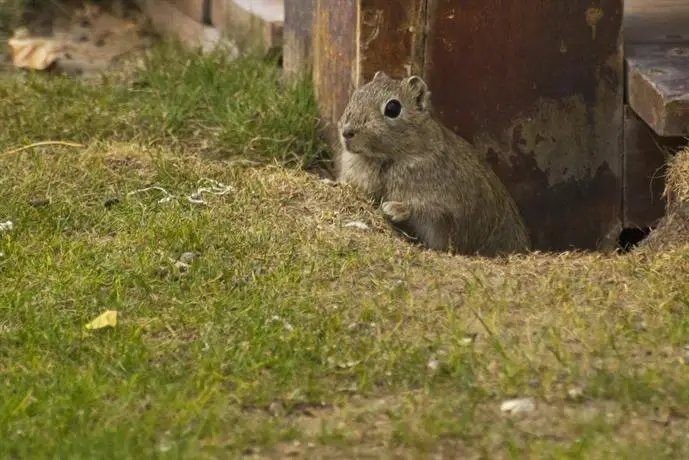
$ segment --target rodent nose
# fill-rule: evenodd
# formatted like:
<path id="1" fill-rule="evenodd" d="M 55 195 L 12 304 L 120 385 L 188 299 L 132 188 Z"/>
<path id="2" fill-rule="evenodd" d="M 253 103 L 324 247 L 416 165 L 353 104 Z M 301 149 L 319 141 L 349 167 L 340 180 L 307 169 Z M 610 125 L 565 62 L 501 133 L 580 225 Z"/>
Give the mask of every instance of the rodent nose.
<path id="1" fill-rule="evenodd" d="M 345 140 L 350 140 L 355 136 L 356 132 L 356 130 L 350 127 L 345 127 L 342 132 L 342 135 Z"/>

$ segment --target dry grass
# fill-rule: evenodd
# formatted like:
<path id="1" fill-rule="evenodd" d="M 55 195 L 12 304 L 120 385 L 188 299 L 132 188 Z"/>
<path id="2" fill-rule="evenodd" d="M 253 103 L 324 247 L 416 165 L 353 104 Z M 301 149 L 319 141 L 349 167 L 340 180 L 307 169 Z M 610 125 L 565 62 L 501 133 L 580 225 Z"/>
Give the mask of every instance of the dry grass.
<path id="1" fill-rule="evenodd" d="M 670 208 L 676 205 L 689 202 L 689 148 L 687 148 L 677 153 L 670 161 L 668 167 L 668 173 L 666 177 L 666 188 L 664 194 Z"/>
<path id="2" fill-rule="evenodd" d="M 666 214 L 652 233 L 640 244 L 641 250 L 652 251 L 658 251 L 670 246 L 685 244 L 689 243 L 689 148 L 685 148 L 674 155 L 669 162 L 664 195 L 666 202 Z"/>
<path id="3" fill-rule="evenodd" d="M 14 172 L 0 180 L 0 215 L 15 221 L 15 229 L 1 240 L 0 321 L 5 348 L 0 371 L 8 385 L 0 388 L 3 422 L 1 455 L 91 457 L 113 449 L 116 457 L 181 455 L 189 459 L 240 455 L 259 458 L 424 458 L 509 458 L 513 457 L 576 458 L 678 458 L 689 453 L 689 395 L 686 359 L 689 247 L 681 246 L 661 253 L 612 256 L 573 253 L 528 255 L 494 260 L 443 255 L 413 247 L 393 235 L 374 208 L 349 188 L 328 186 L 307 173 L 275 166 L 250 167 L 228 161 L 214 162 L 130 143 L 96 143 L 83 150 L 49 146 L 0 157 L 0 167 Z M 193 206 L 183 200 L 206 177 L 234 187 L 232 194 L 208 197 L 208 206 Z M 82 325 L 106 308 L 120 310 L 120 323 L 114 330 L 83 333 Z M 511 397 L 534 397 L 537 410 L 520 417 L 500 413 L 500 402 Z M 171 263 L 186 250 L 202 254 L 186 273 L 179 273 Z M 158 204 L 159 193 L 127 194 L 150 185 L 159 185 L 182 200 Z M 367 222 L 369 231 L 344 226 L 349 221 Z M 31 201 L 47 197 L 52 204 L 36 208 Z M 102 204 L 115 196 L 121 201 L 108 209 Z"/>
<path id="4" fill-rule="evenodd" d="M 113 133 L 104 116 L 78 117 L 79 106 L 70 106 L 71 130 L 64 139 L 85 143 L 86 148 L 46 145 L 0 155 L 0 217 L 15 224 L 0 235 L 0 458 L 477 458 L 671 459 L 689 456 L 689 368 L 687 364 L 689 244 L 621 256 L 583 253 L 535 254 L 496 259 L 468 258 L 425 251 L 394 236 L 374 206 L 349 188 L 324 184 L 313 176 L 275 160 L 298 153 L 266 142 L 259 167 L 229 159 L 213 161 L 199 157 L 202 135 L 215 129 L 197 106 L 176 112 L 174 126 L 160 127 L 171 104 L 165 97 L 165 69 L 143 78 L 153 88 L 147 97 L 131 98 L 123 109 L 107 98 L 125 96 L 106 84 L 102 103 L 115 121 L 148 114 L 145 124 L 119 125 L 126 131 Z M 262 102 L 262 121 L 244 124 L 245 103 L 213 92 L 208 100 L 229 120 L 223 131 L 233 153 L 243 153 L 240 140 L 259 137 L 271 128 L 288 130 L 290 125 L 270 117 L 276 106 L 299 108 L 288 93 L 271 104 L 260 98 L 271 81 L 264 74 L 247 98 Z M 7 104 L 4 113 L 14 121 L 0 137 L 0 153 L 62 131 L 65 113 L 45 114 L 33 105 Z M 86 111 L 87 100 L 72 82 L 28 81 L 56 103 L 71 98 Z M 209 61 L 191 61 L 183 85 L 216 88 Z M 207 206 L 191 204 L 186 198 L 210 178 L 232 187 L 230 194 L 205 196 Z M 536 410 L 516 416 L 500 412 L 501 402 L 514 397 L 533 397 Z M 117 327 L 87 332 L 83 325 L 108 308 L 120 311 Z M 185 251 L 201 254 L 182 271 L 175 263 Z M 175 198 L 163 203 L 160 191 L 130 193 L 152 186 L 162 187 Z M 292 114 L 299 131 L 313 114 Z M 14 81 L 0 90 L 14 95 L 24 87 Z M 314 142 L 306 136 L 290 143 L 304 148 Z M 187 100 L 178 88 L 169 89 L 179 102 Z M 368 230 L 345 225 L 351 221 L 365 222 Z M 190 119 L 200 128 L 186 128 Z"/>

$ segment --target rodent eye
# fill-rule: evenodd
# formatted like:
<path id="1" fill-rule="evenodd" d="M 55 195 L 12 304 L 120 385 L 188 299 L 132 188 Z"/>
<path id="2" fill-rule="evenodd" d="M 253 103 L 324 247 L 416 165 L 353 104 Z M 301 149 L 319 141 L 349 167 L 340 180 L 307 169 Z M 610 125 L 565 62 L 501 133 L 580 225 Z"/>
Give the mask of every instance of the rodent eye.
<path id="1" fill-rule="evenodd" d="M 392 99 L 386 103 L 384 110 L 384 115 L 389 118 L 395 118 L 399 116 L 403 107 L 399 101 L 395 99 Z"/>

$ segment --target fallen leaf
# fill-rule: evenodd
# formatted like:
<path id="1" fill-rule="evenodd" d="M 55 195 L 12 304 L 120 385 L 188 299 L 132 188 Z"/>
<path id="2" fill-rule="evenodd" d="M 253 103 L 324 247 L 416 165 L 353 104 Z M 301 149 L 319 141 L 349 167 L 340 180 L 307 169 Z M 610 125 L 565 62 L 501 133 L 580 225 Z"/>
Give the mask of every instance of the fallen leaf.
<path id="1" fill-rule="evenodd" d="M 8 42 L 13 62 L 16 67 L 43 70 L 47 68 L 61 56 L 63 51 L 60 43 L 53 39 L 40 37 L 28 37 L 25 30 L 19 29 L 15 34 Z"/>
<path id="2" fill-rule="evenodd" d="M 104 312 L 92 321 L 85 326 L 86 329 L 100 329 L 106 327 L 115 327 L 117 323 L 117 316 L 118 312 L 114 310 L 109 310 Z"/>

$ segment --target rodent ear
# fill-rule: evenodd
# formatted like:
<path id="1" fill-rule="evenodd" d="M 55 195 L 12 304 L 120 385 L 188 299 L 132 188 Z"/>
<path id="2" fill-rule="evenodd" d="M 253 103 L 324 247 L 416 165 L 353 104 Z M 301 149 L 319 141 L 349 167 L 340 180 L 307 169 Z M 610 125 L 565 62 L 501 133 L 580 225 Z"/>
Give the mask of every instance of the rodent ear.
<path id="1" fill-rule="evenodd" d="M 374 80 L 378 80 L 378 79 L 387 77 L 387 73 L 386 75 L 385 72 L 381 71 L 377 71 L 374 75 L 372 81 Z"/>
<path id="2" fill-rule="evenodd" d="M 426 83 L 421 77 L 413 75 L 404 80 L 404 84 L 416 102 L 419 110 L 424 111 L 428 111 L 430 104 L 430 92 Z"/>

